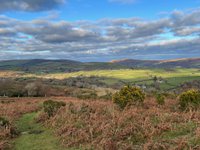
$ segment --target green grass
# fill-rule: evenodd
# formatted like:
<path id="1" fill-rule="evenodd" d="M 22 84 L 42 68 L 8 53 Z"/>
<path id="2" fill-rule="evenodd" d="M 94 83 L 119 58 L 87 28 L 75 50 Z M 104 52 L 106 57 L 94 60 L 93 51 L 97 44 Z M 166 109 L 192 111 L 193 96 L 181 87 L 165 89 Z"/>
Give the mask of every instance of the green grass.
<path id="1" fill-rule="evenodd" d="M 8 76 L 12 76 L 14 75 L 23 78 L 33 78 L 56 79 L 60 80 L 80 76 L 89 77 L 93 76 L 100 77 L 98 78 L 109 86 L 118 83 L 122 84 L 123 83 L 119 81 L 131 82 L 134 82 L 141 81 L 143 82 L 137 82 L 140 84 L 145 84 L 149 85 L 153 83 L 153 81 L 142 81 L 142 80 L 154 79 L 153 78 L 154 76 L 161 77 L 166 81 L 170 84 L 168 84 L 164 82 L 160 84 L 161 89 L 166 90 L 166 89 L 170 89 L 179 85 L 185 82 L 188 82 L 196 80 L 200 80 L 200 73 L 199 69 L 188 69 L 179 68 L 170 70 L 164 69 L 137 69 L 133 70 L 129 69 L 107 70 L 99 70 L 87 71 L 83 71 L 68 73 L 49 73 L 41 75 L 39 74 L 26 73 L 18 72 L 13 72 Z M 0 76 L 5 76 L 5 72 L 1 75 L 0 73 Z"/>
<path id="2" fill-rule="evenodd" d="M 18 120 L 16 125 L 19 130 L 22 134 L 22 135 L 15 139 L 14 144 L 14 150 L 64 150 L 64 148 L 60 147 L 58 139 L 54 136 L 51 130 L 44 127 L 42 125 L 35 122 L 34 119 L 37 115 L 37 113 L 31 113 L 25 115 Z"/>
<path id="3" fill-rule="evenodd" d="M 179 138 L 184 136 L 189 138 L 187 139 L 192 139 L 192 138 L 194 135 L 195 129 L 199 126 L 196 123 L 192 122 L 188 122 L 184 124 L 174 124 L 173 130 L 166 132 L 162 135 L 162 139 L 174 139 Z"/>
<path id="4" fill-rule="evenodd" d="M 149 79 L 152 79 L 154 76 L 161 77 L 166 80 L 171 84 L 175 86 L 188 81 L 199 80 L 200 80 L 200 73 L 199 69 L 182 69 L 178 68 L 180 69 L 175 69 L 171 71 L 163 69 L 141 69 L 133 70 L 129 69 L 109 70 L 104 70 L 86 71 L 82 71 L 70 73 L 56 73 L 43 75 L 41 76 L 33 74 L 25 74 L 24 77 L 28 77 L 47 78 L 63 79 L 67 78 L 81 76 L 89 77 L 92 76 L 96 76 L 102 78 L 102 81 L 109 85 L 115 84 L 116 83 L 122 80 L 122 81 L 131 82 Z M 166 89 L 171 88 L 171 86 L 164 83 L 160 85 L 162 89 Z M 151 81 L 146 81 L 142 82 L 139 83 L 142 83 L 149 84 L 154 83 Z"/>
<path id="5" fill-rule="evenodd" d="M 189 122 L 181 123 L 173 123 L 172 125 L 172 129 L 167 131 L 162 132 L 162 134 L 158 136 L 153 137 L 153 140 L 158 142 L 162 142 L 165 141 L 165 143 L 169 143 L 172 149 L 176 146 L 174 143 L 169 142 L 171 141 L 175 141 L 179 140 L 179 141 L 183 140 L 187 141 L 189 146 L 194 147 L 198 145 L 200 145 L 200 139 L 196 134 L 195 132 L 198 127 L 198 123 L 191 121 L 187 121 Z M 160 122 L 157 117 L 153 117 L 152 119 L 152 123 L 156 125 Z"/>
<path id="6" fill-rule="evenodd" d="M 162 78 L 181 77 L 192 77 L 199 76 L 200 78 L 200 74 L 199 69 L 177 69 L 174 71 L 170 72 L 163 69 L 142 69 L 134 70 L 126 69 L 122 69 L 120 70 L 105 70 L 87 71 L 82 71 L 70 73 L 62 73 L 48 74 L 41 76 L 42 77 L 49 78 L 53 78 L 62 79 L 72 77 L 82 76 L 81 75 L 88 77 L 91 76 L 105 77 L 108 78 L 126 80 L 134 80 L 150 78 L 153 76 L 164 77 Z M 36 75 L 32 74 L 29 74 L 24 76 L 40 77 Z"/>
<path id="7" fill-rule="evenodd" d="M 42 129 L 42 126 L 39 124 L 35 123 L 34 119 L 37 115 L 37 113 L 35 112 L 33 113 L 27 114 L 22 117 L 18 120 L 16 124 L 17 128 L 20 132 L 23 132 L 30 131 L 38 129 Z"/>

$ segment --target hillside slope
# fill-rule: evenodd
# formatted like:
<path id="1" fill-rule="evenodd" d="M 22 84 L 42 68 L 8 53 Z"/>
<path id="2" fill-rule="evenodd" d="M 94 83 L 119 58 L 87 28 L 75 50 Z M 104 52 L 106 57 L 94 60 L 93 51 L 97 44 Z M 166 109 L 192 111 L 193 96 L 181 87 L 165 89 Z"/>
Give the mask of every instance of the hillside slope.
<path id="1" fill-rule="evenodd" d="M 0 62 L 0 70 L 13 70 L 17 71 L 34 72 L 49 72 L 56 71 L 54 72 L 61 71 L 74 71 L 77 69 L 73 70 L 70 69 L 77 68 L 76 66 L 80 66 L 82 63 L 80 62 L 68 60 L 47 60 L 35 59 L 33 60 L 14 60 L 4 61 Z"/>
<path id="2" fill-rule="evenodd" d="M 127 67 L 146 68 L 200 68 L 200 58 L 190 58 L 188 59 L 182 59 L 166 60 L 136 60 L 132 59 L 116 60 L 112 61 L 111 63 L 122 65 Z"/>
<path id="3" fill-rule="evenodd" d="M 113 70 L 120 69 L 141 68 L 200 68 L 200 58 L 193 58 L 189 59 L 185 59 L 165 60 L 137 60 L 131 59 L 117 60 L 110 62 L 88 62 L 86 63 L 77 61 L 69 60 L 44 60 L 40 59 L 26 60 L 16 60 L 0 61 L 0 70 L 6 70 L 21 71 L 33 73 L 44 73 L 65 72 L 70 72 L 83 71 L 98 70 Z"/>
<path id="4" fill-rule="evenodd" d="M 121 64 L 116 64 L 104 62 L 95 62 L 85 63 L 77 61 L 69 60 L 48 60 L 34 59 L 32 60 L 16 60 L 0 61 L 0 70 L 4 70 L 21 71 L 35 73 L 44 73 L 63 72 L 74 72 L 84 70 L 101 70 L 108 69 L 106 70 L 115 69 L 121 69 L 128 68 L 128 67 L 120 65 Z"/>

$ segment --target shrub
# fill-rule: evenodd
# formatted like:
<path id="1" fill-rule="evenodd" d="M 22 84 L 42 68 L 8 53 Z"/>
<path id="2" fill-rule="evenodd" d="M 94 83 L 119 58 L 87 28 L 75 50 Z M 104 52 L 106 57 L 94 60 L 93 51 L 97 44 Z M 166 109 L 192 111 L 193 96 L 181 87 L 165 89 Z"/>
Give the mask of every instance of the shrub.
<path id="1" fill-rule="evenodd" d="M 156 101 L 158 105 L 164 105 L 165 103 L 165 96 L 163 94 L 160 93 L 156 94 L 155 98 L 156 96 Z"/>
<path id="2" fill-rule="evenodd" d="M 107 100 L 112 100 L 112 93 L 111 92 L 107 92 L 106 94 L 99 97 L 100 99 Z"/>
<path id="3" fill-rule="evenodd" d="M 178 95 L 176 93 L 172 92 L 165 92 L 161 94 L 166 98 L 175 99 L 176 99 Z"/>
<path id="4" fill-rule="evenodd" d="M 192 90 L 187 91 L 182 93 L 179 98 L 180 109 L 182 110 L 193 109 L 197 109 L 200 105 L 200 91 L 192 89 Z"/>
<path id="5" fill-rule="evenodd" d="M 53 101 L 51 100 L 47 100 L 49 101 L 45 101 L 43 104 L 44 112 L 48 114 L 49 117 L 51 117 L 57 112 L 59 108 L 66 106 L 66 103 L 62 102 Z"/>
<path id="6" fill-rule="evenodd" d="M 123 109 L 124 108 L 128 105 L 137 105 L 143 103 L 144 99 L 145 99 L 145 95 L 141 89 L 136 87 L 128 86 L 123 87 L 119 92 L 118 92 L 113 95 L 113 99 L 114 103 L 116 103 L 119 107 Z"/>
<path id="7" fill-rule="evenodd" d="M 0 117 L 0 127 L 5 127 L 3 128 L 9 127 L 10 123 L 9 122 L 6 118 L 2 117 Z"/>
<path id="8" fill-rule="evenodd" d="M 80 91 L 77 95 L 76 97 L 83 100 L 92 99 L 93 99 L 93 100 L 98 98 L 98 96 L 96 92 L 94 91 Z"/>

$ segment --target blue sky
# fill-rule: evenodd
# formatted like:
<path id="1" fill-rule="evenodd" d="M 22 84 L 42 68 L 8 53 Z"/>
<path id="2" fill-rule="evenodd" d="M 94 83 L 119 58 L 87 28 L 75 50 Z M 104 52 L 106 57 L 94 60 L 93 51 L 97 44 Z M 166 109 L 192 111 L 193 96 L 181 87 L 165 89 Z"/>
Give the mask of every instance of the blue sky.
<path id="1" fill-rule="evenodd" d="M 200 0 L 170 0 L 168 1 L 154 0 L 75 0 L 2 0 L 0 7 L 0 60 L 9 59 L 71 59 L 83 61 L 109 61 L 115 59 L 122 59 L 126 58 L 137 59 L 170 59 L 192 57 L 200 57 L 200 40 L 199 36 L 200 30 Z"/>
<path id="2" fill-rule="evenodd" d="M 190 9 L 196 8 L 199 4 L 200 7 L 200 1 L 196 0 L 171 0 L 163 2 L 164 1 L 158 0 L 136 0 L 132 2 L 123 2 L 123 0 L 115 2 L 112 2 L 108 0 L 101 0 L 97 1 L 93 0 L 67 0 L 64 5 L 62 5 L 57 9 L 53 10 L 60 14 L 60 19 L 69 20 L 67 21 L 88 20 L 95 21 L 104 18 L 126 18 L 139 17 L 145 19 L 155 19 L 161 17 L 174 10 L 181 10 L 186 11 Z M 6 13 L 8 16 L 24 20 L 28 20 L 43 16 L 45 16 L 50 12 L 37 12 L 31 13 L 19 11 L 14 11 L 16 12 L 8 12 Z"/>

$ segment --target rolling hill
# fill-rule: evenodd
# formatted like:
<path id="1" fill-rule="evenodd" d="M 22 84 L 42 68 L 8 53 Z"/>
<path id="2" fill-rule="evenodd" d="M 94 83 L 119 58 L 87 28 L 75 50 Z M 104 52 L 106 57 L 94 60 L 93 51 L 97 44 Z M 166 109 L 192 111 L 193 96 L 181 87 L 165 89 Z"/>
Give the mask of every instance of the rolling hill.
<path id="1" fill-rule="evenodd" d="M 132 59 L 116 60 L 109 62 L 82 62 L 70 60 L 44 60 L 40 59 L 26 60 L 16 60 L 0 61 L 0 70 L 6 70 L 21 71 L 35 73 L 43 73 L 64 72 L 73 72 L 85 70 L 85 71 L 96 70 L 109 70 L 137 68 L 200 68 L 200 58 L 193 58 L 189 59 L 185 59 L 163 60 L 136 60 Z"/>
<path id="2" fill-rule="evenodd" d="M 4 70 L 21 71 L 33 73 L 45 73 L 64 72 L 73 72 L 85 70 L 85 71 L 94 70 L 102 70 L 107 69 L 105 70 L 116 69 L 123 69 L 128 67 L 117 64 L 106 62 L 93 62 L 85 63 L 77 61 L 69 60 L 47 60 L 37 59 L 33 59 L 31 60 L 16 60 L 0 61 L 0 70 Z"/>
<path id="3" fill-rule="evenodd" d="M 117 64 L 128 67 L 145 68 L 200 68 L 200 58 L 191 58 L 187 59 L 183 58 L 183 59 L 164 60 L 136 60 L 132 59 L 116 60 L 110 62 L 116 64 Z"/>

